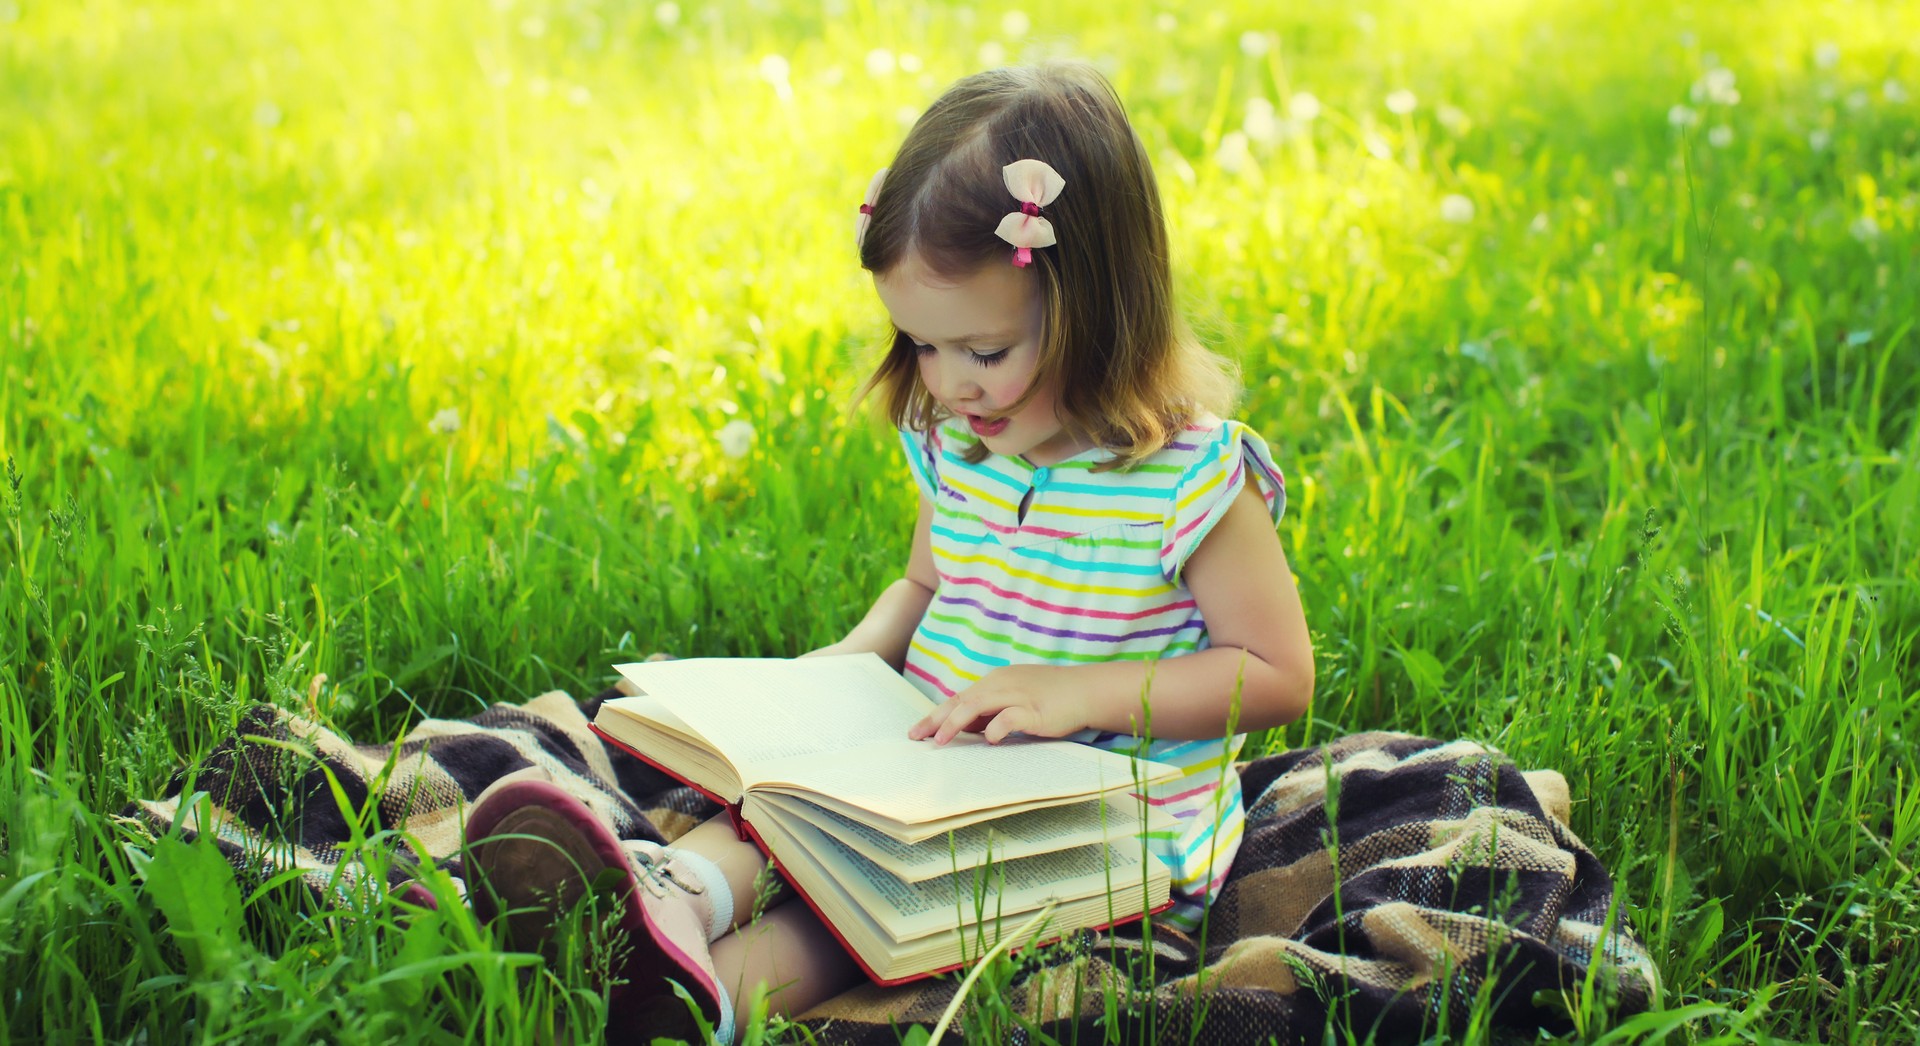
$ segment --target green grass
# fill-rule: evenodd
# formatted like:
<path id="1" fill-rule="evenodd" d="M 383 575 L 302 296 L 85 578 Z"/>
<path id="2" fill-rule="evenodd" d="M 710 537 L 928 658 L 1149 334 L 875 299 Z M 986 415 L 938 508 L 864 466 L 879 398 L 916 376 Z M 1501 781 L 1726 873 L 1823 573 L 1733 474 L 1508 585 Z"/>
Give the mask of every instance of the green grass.
<path id="1" fill-rule="evenodd" d="M 0 454 L 14 461 L 0 543 L 0 1040 L 387 1039 L 446 1024 L 492 1040 L 531 1038 L 594 1009 L 586 960 L 517 990 L 517 957 L 457 914 L 396 930 L 383 910 L 310 915 L 279 890 L 253 899 L 143 888 L 113 812 L 213 745 L 250 701 L 304 707 L 318 673 L 317 714 L 355 739 L 394 739 L 422 715 L 458 716 L 555 686 L 591 693 L 634 651 L 782 656 L 837 638 L 904 563 L 912 489 L 885 430 L 846 408 L 885 320 L 851 248 L 853 204 L 919 107 L 983 60 L 1075 53 L 1108 64 L 1159 167 L 1188 308 L 1248 375 L 1244 416 L 1271 441 L 1291 479 L 1286 541 L 1320 656 L 1311 718 L 1270 738 L 1277 747 L 1375 727 L 1484 740 L 1572 782 L 1575 827 L 1608 864 L 1661 968 L 1676 1041 L 1908 1042 L 1920 1035 L 1920 671 L 1920 272 L 1919 9 L 1903 3 L 1486 3 L 1172 6 L 1116 17 L 1091 0 L 1035 5 L 1020 37 L 997 6 L 684 2 L 678 22 L 611 0 L 306 4 L 0 0 Z M 1255 97 L 1287 114 L 1296 91 L 1319 98 L 1319 119 L 1274 142 L 1238 137 Z M 1738 104 L 1689 97 L 1715 62 L 1734 73 Z M 164 848 L 159 879 L 193 877 L 205 850 Z M 745 457 L 723 455 L 715 433 L 740 418 L 758 433 Z M 1399 87 L 1419 100 L 1405 116 L 1382 104 Z M 1451 194 L 1473 203 L 1465 222 L 1442 218 Z"/>

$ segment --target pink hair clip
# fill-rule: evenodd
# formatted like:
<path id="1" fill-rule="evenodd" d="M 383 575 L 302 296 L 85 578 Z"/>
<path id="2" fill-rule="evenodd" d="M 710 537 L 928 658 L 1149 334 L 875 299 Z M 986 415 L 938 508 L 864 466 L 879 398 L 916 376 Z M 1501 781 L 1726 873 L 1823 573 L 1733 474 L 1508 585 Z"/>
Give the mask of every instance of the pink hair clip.
<path id="1" fill-rule="evenodd" d="M 1021 204 L 1020 210 L 1005 215 L 996 230 L 996 235 L 1015 246 L 1012 262 L 1017 268 L 1031 264 L 1031 249 L 1055 245 L 1057 241 L 1051 221 L 1039 215 L 1040 209 L 1054 201 L 1064 189 L 1064 180 L 1048 163 L 1035 159 L 1021 159 L 1003 167 L 1003 176 L 1007 189 Z"/>
<path id="2" fill-rule="evenodd" d="M 863 202 L 860 206 L 855 228 L 856 248 L 863 244 L 865 235 L 870 224 L 874 205 L 890 168 L 882 168 L 873 176 Z"/>

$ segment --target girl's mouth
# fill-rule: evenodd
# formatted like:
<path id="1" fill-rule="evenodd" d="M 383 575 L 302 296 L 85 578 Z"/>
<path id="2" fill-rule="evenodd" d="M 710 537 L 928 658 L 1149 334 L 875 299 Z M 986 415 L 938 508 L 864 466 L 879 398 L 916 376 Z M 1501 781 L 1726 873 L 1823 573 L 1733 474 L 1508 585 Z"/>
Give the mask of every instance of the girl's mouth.
<path id="1" fill-rule="evenodd" d="M 984 437 L 998 436 L 1007 426 L 1010 419 L 1002 418 L 989 422 L 979 416 L 968 414 L 967 417 L 974 434 Z"/>

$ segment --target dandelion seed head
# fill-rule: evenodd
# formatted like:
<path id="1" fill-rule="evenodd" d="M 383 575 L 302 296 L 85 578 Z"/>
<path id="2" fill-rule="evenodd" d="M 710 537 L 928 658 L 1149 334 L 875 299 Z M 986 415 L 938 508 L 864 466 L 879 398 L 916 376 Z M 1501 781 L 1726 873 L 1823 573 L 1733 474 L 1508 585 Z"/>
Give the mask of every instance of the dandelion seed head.
<path id="1" fill-rule="evenodd" d="M 1322 104 L 1316 96 L 1306 91 L 1297 91 L 1292 94 L 1288 102 L 1288 112 L 1291 119 L 1301 122 L 1309 122 L 1319 117 L 1322 111 Z"/>
<path id="2" fill-rule="evenodd" d="M 715 436 L 724 455 L 731 459 L 738 459 L 747 455 L 752 447 L 756 434 L 753 424 L 743 419 L 736 419 L 721 427 Z"/>
<path id="3" fill-rule="evenodd" d="M 1899 104 L 1906 102 L 1909 97 L 1908 91 L 1900 81 L 1893 79 L 1887 79 L 1882 86 L 1882 96 L 1888 103 Z"/>
<path id="4" fill-rule="evenodd" d="M 1389 93 L 1385 100 L 1385 106 L 1391 112 L 1397 115 L 1404 115 L 1412 113 L 1417 107 L 1418 102 L 1417 97 L 1411 90 L 1403 88 Z"/>
<path id="5" fill-rule="evenodd" d="M 666 0 L 656 5 L 653 12 L 655 20 L 662 28 L 671 29 L 679 23 L 681 16 L 681 10 L 678 4 L 670 0 Z"/>
<path id="6" fill-rule="evenodd" d="M 1264 57 L 1269 51 L 1271 47 L 1271 38 L 1269 34 L 1263 31 L 1249 30 L 1241 34 L 1239 40 L 1239 47 L 1243 55 L 1252 58 Z"/>
<path id="7" fill-rule="evenodd" d="M 1683 104 L 1676 104 L 1669 109 L 1667 116 L 1668 123 L 1675 128 L 1684 128 L 1693 126 L 1698 124 L 1699 118 L 1697 111 Z"/>
<path id="8" fill-rule="evenodd" d="M 983 43 L 978 49 L 977 58 L 980 65 L 989 68 L 997 68 L 1006 64 L 1008 57 L 1007 49 L 1001 42 L 989 40 Z"/>
<path id="9" fill-rule="evenodd" d="M 1831 144 L 1831 132 L 1825 128 L 1816 128 L 1808 133 L 1808 144 L 1810 149 L 1815 152 L 1825 152 Z"/>
<path id="10" fill-rule="evenodd" d="M 1735 137 L 1733 129 L 1729 125 L 1721 124 L 1710 129 L 1707 135 L 1708 144 L 1715 148 L 1725 148 L 1731 145 Z"/>
<path id="11" fill-rule="evenodd" d="M 1263 144 L 1272 144 L 1280 135 L 1280 124 L 1275 115 L 1275 108 L 1269 100 L 1262 96 L 1249 99 L 1242 127 L 1247 137 L 1252 141 Z"/>
<path id="12" fill-rule="evenodd" d="M 437 411 L 429 422 L 429 430 L 436 434 L 451 434 L 458 431 L 461 426 L 461 419 L 458 410 L 453 407 L 446 407 Z"/>
<path id="13" fill-rule="evenodd" d="M 1864 242 L 1869 242 L 1877 239 L 1880 234 L 1880 228 L 1876 220 L 1871 216 L 1863 216 L 1849 225 L 1849 232 L 1857 240 Z"/>
<path id="14" fill-rule="evenodd" d="M 1247 135 L 1240 131 L 1232 131 L 1223 136 L 1215 155 L 1215 162 L 1220 169 L 1230 174 L 1237 174 L 1248 168 L 1253 163 Z"/>
<path id="15" fill-rule="evenodd" d="M 773 89 L 778 99 L 783 103 L 790 103 L 794 96 L 790 78 L 791 68 L 789 60 L 779 54 L 770 54 L 763 57 L 758 64 L 758 73 L 761 79 Z"/>
<path id="16" fill-rule="evenodd" d="M 1031 29 L 1031 18 L 1024 12 L 1017 9 L 1006 12 L 1001 19 L 1001 30 L 1004 35 L 1016 39 L 1026 36 Z"/>
<path id="17" fill-rule="evenodd" d="M 1832 69 L 1838 65 L 1840 58 L 1840 49 L 1836 43 L 1829 41 L 1824 41 L 1816 45 L 1813 57 L 1817 67 L 1823 69 Z"/>
<path id="18" fill-rule="evenodd" d="M 1155 26 L 1158 32 L 1165 34 L 1174 32 L 1178 26 L 1178 19 L 1171 13 L 1163 12 L 1156 17 Z"/>
<path id="19" fill-rule="evenodd" d="M 865 64 L 868 72 L 872 77 L 881 78 L 889 76 L 895 71 L 897 64 L 894 53 L 888 48 L 873 48 L 866 55 Z"/>
<path id="20" fill-rule="evenodd" d="M 1444 221 L 1455 224 L 1467 224 L 1475 218 L 1476 210 L 1474 202 L 1466 196 L 1459 194 L 1448 194 L 1441 199 L 1439 207 L 1440 216 Z"/>

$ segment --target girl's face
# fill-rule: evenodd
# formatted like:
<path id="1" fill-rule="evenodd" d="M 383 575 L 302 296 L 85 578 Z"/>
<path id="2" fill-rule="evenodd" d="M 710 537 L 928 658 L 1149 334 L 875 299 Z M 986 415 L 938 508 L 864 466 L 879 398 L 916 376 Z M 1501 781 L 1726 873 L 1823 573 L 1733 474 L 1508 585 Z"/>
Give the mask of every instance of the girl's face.
<path id="1" fill-rule="evenodd" d="M 888 272 L 874 276 L 876 289 L 897 328 L 919 349 L 919 376 L 936 401 L 968 424 L 995 454 L 1024 457 L 1033 465 L 1051 465 L 1087 448 L 1066 435 L 1057 414 L 1058 387 L 1043 387 L 1020 411 L 1010 416 L 1003 411 L 1025 393 L 1035 374 L 1040 348 L 1043 300 L 1035 273 L 1009 264 L 990 264 L 963 280 L 951 283 L 932 273 L 916 254 L 910 254 Z"/>

